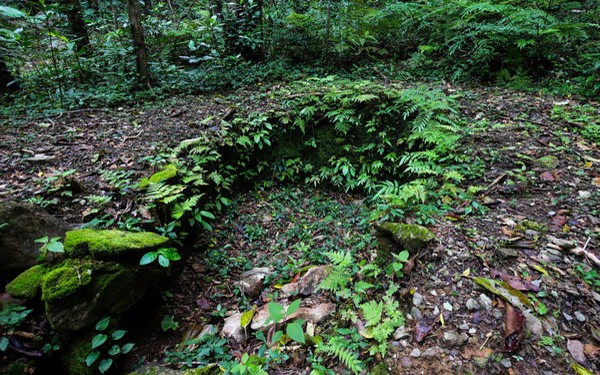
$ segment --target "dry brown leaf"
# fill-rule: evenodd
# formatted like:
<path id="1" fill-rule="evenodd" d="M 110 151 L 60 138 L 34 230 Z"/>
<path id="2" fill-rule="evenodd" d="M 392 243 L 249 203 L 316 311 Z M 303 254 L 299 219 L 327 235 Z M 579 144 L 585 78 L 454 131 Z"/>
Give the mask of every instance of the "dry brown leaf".
<path id="1" fill-rule="evenodd" d="M 520 346 L 524 336 L 525 318 L 521 310 L 514 307 L 509 303 L 506 304 L 505 327 L 505 333 L 504 337 L 505 341 L 505 345 L 504 352 L 515 352 Z"/>

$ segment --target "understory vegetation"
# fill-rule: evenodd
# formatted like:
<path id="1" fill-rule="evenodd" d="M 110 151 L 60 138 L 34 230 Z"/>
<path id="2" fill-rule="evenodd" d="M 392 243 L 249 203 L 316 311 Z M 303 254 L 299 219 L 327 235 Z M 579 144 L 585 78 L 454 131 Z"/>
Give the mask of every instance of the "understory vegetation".
<path id="1" fill-rule="evenodd" d="M 94 106 L 111 106 L 134 101 L 150 101 L 180 93 L 208 92 L 334 73 L 366 78 L 371 77 L 385 81 L 399 79 L 444 79 L 451 82 L 492 82 L 520 89 L 543 87 L 562 93 L 578 93 L 592 97 L 600 93 L 599 7 L 597 1 L 458 1 L 364 2 L 360 1 L 299 3 L 292 1 L 272 3 L 249 1 L 231 2 L 147 2 L 138 6 L 139 28 L 146 32 L 143 38 L 132 43 L 129 30 L 135 23 L 124 11 L 123 3 L 77 2 L 68 6 L 60 2 L 24 2 L 11 0 L 0 8 L 0 59 L 2 91 L 12 93 L 11 110 L 55 110 Z"/>

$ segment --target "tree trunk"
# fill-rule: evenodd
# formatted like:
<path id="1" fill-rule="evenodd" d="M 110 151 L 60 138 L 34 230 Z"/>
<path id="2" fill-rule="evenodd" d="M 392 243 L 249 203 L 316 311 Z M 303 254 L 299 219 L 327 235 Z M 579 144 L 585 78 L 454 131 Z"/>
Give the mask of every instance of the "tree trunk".
<path id="1" fill-rule="evenodd" d="M 128 15 L 130 23 L 136 57 L 137 72 L 142 85 L 148 88 L 151 88 L 151 78 L 147 55 L 147 53 L 141 19 L 140 8 L 138 4 L 138 0 L 127 0 L 128 6 Z"/>
<path id="2" fill-rule="evenodd" d="M 79 0 L 63 0 L 63 3 L 70 26 L 71 31 L 75 38 L 76 51 L 85 54 L 86 50 L 90 43 L 90 41 L 86 26 L 83 18 L 83 14 L 81 4 Z"/>
<path id="3" fill-rule="evenodd" d="M 9 84 L 15 80 L 11 72 L 8 68 L 4 60 L 3 56 L 0 56 L 0 95 L 12 92 L 17 91 L 19 88 L 18 84 L 14 83 L 9 86 Z"/>

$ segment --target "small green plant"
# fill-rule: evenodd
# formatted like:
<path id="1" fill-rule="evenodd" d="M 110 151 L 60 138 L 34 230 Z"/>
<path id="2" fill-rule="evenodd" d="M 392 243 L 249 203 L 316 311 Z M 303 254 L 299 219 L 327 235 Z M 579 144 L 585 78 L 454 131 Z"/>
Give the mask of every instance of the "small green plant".
<path id="1" fill-rule="evenodd" d="M 161 327 L 163 331 L 173 330 L 174 331 L 178 328 L 179 324 L 179 323 L 174 320 L 174 316 L 172 315 L 165 315 L 162 320 L 161 323 Z"/>
<path id="2" fill-rule="evenodd" d="M 64 253 L 64 244 L 60 241 L 61 237 L 54 237 L 50 238 L 47 236 L 45 236 L 34 240 L 35 243 L 41 243 L 42 245 L 39 250 L 40 250 L 40 258 L 46 258 L 48 252 L 57 253 Z"/>
<path id="3" fill-rule="evenodd" d="M 165 267 L 169 267 L 172 261 L 177 261 L 181 259 L 181 257 L 176 248 L 160 248 L 157 250 L 148 252 L 141 257 L 139 264 L 142 265 L 147 265 L 157 260 L 160 266 Z"/>
<path id="4" fill-rule="evenodd" d="M 120 340 L 124 337 L 127 332 L 126 330 L 114 330 L 109 334 L 107 330 L 110 324 L 110 317 L 106 317 L 96 323 L 95 329 L 98 333 L 91 339 L 91 351 L 85 359 L 84 362 L 89 367 L 93 366 L 96 363 L 98 363 L 98 370 L 103 374 L 111 368 L 114 362 L 114 358 L 122 354 L 127 354 L 134 348 L 135 344 L 131 343 L 119 344 Z"/>
<path id="5" fill-rule="evenodd" d="M 408 251 L 404 250 L 399 253 L 392 253 L 393 261 L 389 265 L 386 273 L 390 276 L 394 276 L 400 278 L 404 277 L 402 270 L 404 266 L 409 260 L 410 255 Z"/>
<path id="6" fill-rule="evenodd" d="M 219 336 L 215 336 L 215 332 L 213 331 L 198 338 L 190 339 L 181 344 L 175 351 L 170 351 L 166 352 L 165 362 L 171 364 L 175 364 L 179 366 L 183 365 L 184 367 L 191 368 L 199 366 L 206 366 L 216 361 L 226 363 L 232 360 L 232 356 L 227 351 L 227 340 Z"/>
<path id="7" fill-rule="evenodd" d="M 300 306 L 301 300 L 299 299 L 291 303 L 286 309 L 283 305 L 276 302 L 270 302 L 268 305 L 269 316 L 265 322 L 265 324 L 269 324 L 271 322 L 275 323 L 275 327 L 287 317 L 288 317 L 297 311 Z M 302 344 L 306 342 L 305 336 L 303 328 L 304 320 L 300 319 L 297 319 L 292 322 L 286 324 L 285 335 L 288 338 Z M 274 344 L 280 342 L 280 340 L 284 339 L 284 332 L 277 330 L 272 335 L 271 342 Z"/>
<path id="8" fill-rule="evenodd" d="M 0 352 L 6 351 L 10 342 L 10 338 L 13 334 L 16 328 L 19 327 L 32 311 L 31 309 L 27 309 L 23 306 L 12 304 L 8 304 L 0 313 Z"/>
<path id="9" fill-rule="evenodd" d="M 264 369 L 265 358 L 257 355 L 249 355 L 248 353 L 244 353 L 239 363 L 238 363 L 231 368 L 231 373 L 235 374 L 244 375 L 269 375 Z"/>
<path id="10" fill-rule="evenodd" d="M 594 269 L 584 264 L 575 264 L 575 270 L 582 278 L 585 282 L 598 292 L 600 292 L 600 273 Z"/>

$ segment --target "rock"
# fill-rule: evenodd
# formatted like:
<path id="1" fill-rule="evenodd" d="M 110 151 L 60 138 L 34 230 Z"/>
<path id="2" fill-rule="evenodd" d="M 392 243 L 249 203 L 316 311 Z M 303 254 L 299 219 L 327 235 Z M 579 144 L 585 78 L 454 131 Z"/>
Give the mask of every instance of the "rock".
<path id="1" fill-rule="evenodd" d="M 496 308 L 493 308 L 491 312 L 493 317 L 498 320 L 502 319 L 504 317 L 504 313 L 500 310 Z"/>
<path id="2" fill-rule="evenodd" d="M 33 298 L 41 292 L 41 299 L 44 303 L 47 318 L 53 329 L 60 330 L 68 330 L 75 331 L 94 324 L 103 317 L 108 315 L 116 316 L 128 310 L 143 298 L 161 282 L 166 274 L 163 270 L 122 265 L 112 262 L 105 262 L 86 259 L 69 259 L 54 265 L 41 265 L 35 266 L 21 274 L 7 285 L 7 291 L 15 296 Z"/>
<path id="3" fill-rule="evenodd" d="M 40 154 L 35 154 L 31 157 L 24 159 L 30 162 L 37 163 L 41 163 L 49 161 L 55 160 L 55 156 L 47 155 L 42 153 Z"/>
<path id="4" fill-rule="evenodd" d="M 397 328 L 394 334 L 394 339 L 397 340 L 401 340 L 406 338 L 409 337 L 410 334 L 406 331 L 406 326 L 402 326 L 398 328 Z"/>
<path id="5" fill-rule="evenodd" d="M 468 341 L 469 336 L 465 333 L 458 334 L 458 333 L 452 330 L 451 330 L 444 332 L 443 339 L 445 346 L 449 349 L 462 346 Z"/>
<path id="6" fill-rule="evenodd" d="M 409 357 L 408 357 L 405 356 L 401 358 L 401 362 L 403 367 L 405 368 L 409 368 L 412 367 L 412 362 Z"/>
<path id="7" fill-rule="evenodd" d="M 444 302 L 443 305 L 444 310 L 452 312 L 453 311 L 453 307 L 451 303 L 447 302 Z"/>
<path id="8" fill-rule="evenodd" d="M 422 318 L 422 314 L 420 310 L 416 307 L 413 306 L 410 311 L 410 315 L 416 320 L 418 321 L 419 320 Z"/>
<path id="9" fill-rule="evenodd" d="M 258 295 L 262 289 L 262 282 L 273 270 L 269 267 L 259 267 L 242 273 L 240 281 L 236 283 L 245 294 L 251 297 L 254 297 Z"/>
<path id="10" fill-rule="evenodd" d="M 381 237 L 390 236 L 401 249 L 406 250 L 412 253 L 415 253 L 425 247 L 431 241 L 435 240 L 435 235 L 428 229 L 419 225 L 413 224 L 406 224 L 389 222 L 387 223 L 382 223 L 376 228 L 378 232 L 378 238 Z M 385 251 L 383 252 L 388 254 L 381 254 L 385 256 L 389 255 L 389 252 Z"/>
<path id="11" fill-rule="evenodd" d="M 471 298 L 469 298 L 466 303 L 466 306 L 468 310 L 475 311 L 479 310 L 481 308 L 479 304 L 475 299 Z"/>
<path id="12" fill-rule="evenodd" d="M 470 328 L 468 323 L 464 322 L 460 324 L 458 328 L 461 330 L 466 331 L 470 330 L 468 329 Z"/>
<path id="13" fill-rule="evenodd" d="M 287 296 L 298 294 L 306 296 L 313 294 L 317 291 L 318 287 L 322 281 L 326 278 L 328 271 L 328 266 L 318 266 L 310 269 L 296 282 L 284 285 L 281 289 L 282 293 Z"/>
<path id="14" fill-rule="evenodd" d="M 41 208 L 27 204 L 8 201 L 0 202 L 0 225 L 4 225 L 0 228 L 0 272 L 11 271 L 22 271 L 36 264 L 38 256 L 40 255 L 40 244 L 33 241 L 44 236 L 53 237 L 63 237 L 67 229 L 66 223 L 50 215 Z"/>
<path id="15" fill-rule="evenodd" d="M 413 306 L 417 307 L 421 306 L 421 305 L 423 301 L 423 296 L 420 294 L 416 292 L 413 295 Z"/>
<path id="16" fill-rule="evenodd" d="M 572 316 L 567 313 L 563 311 L 563 313 L 562 311 L 563 316 L 567 322 L 571 321 L 573 320 L 573 316 Z"/>
<path id="17" fill-rule="evenodd" d="M 474 335 L 477 331 L 477 329 L 475 328 L 470 328 L 468 332 L 469 332 L 470 335 Z"/>
<path id="18" fill-rule="evenodd" d="M 79 257 L 90 255 L 97 259 L 119 259 L 125 257 L 140 257 L 146 252 L 159 247 L 166 246 L 169 240 L 167 238 L 151 232 L 132 232 L 117 230 L 107 230 L 79 229 L 66 232 L 66 237 L 64 243 L 64 250 L 68 257 Z"/>
<path id="19" fill-rule="evenodd" d="M 583 365 L 586 361 L 586 358 L 584 352 L 584 345 L 581 341 L 575 340 L 568 340 L 567 343 L 567 348 L 569 352 L 575 361 Z"/>
<path id="20" fill-rule="evenodd" d="M 575 311 L 574 313 L 576 320 L 582 323 L 586 321 L 587 319 L 585 315 L 578 311 Z"/>
<path id="21" fill-rule="evenodd" d="M 416 358 L 417 358 L 421 356 L 421 352 L 418 348 L 414 348 L 411 352 L 410 355 L 411 357 Z"/>
<path id="22" fill-rule="evenodd" d="M 526 320 L 525 325 L 526 323 L 526 328 L 530 333 L 534 339 L 538 339 L 542 336 L 544 331 L 542 323 L 537 317 L 528 311 L 522 311 L 524 316 Z"/>
<path id="23" fill-rule="evenodd" d="M 245 332 L 241 325 L 241 321 L 242 313 L 236 313 L 226 318 L 225 317 L 224 325 L 220 333 L 221 336 L 227 338 L 231 338 L 238 342 L 243 342 L 245 339 Z"/>
<path id="24" fill-rule="evenodd" d="M 283 323 L 291 320 L 300 319 L 314 323 L 318 323 L 322 321 L 336 310 L 336 305 L 333 303 L 324 303 L 311 308 L 302 307 L 292 314 L 288 316 L 284 316 L 282 320 L 276 323 Z M 271 327 L 275 322 L 266 323 L 270 315 L 267 304 L 258 309 L 254 315 L 251 325 L 251 330 L 260 330 L 264 331 Z M 287 309 L 286 304 L 283 308 Z"/>
<path id="25" fill-rule="evenodd" d="M 485 310 L 491 310 L 492 308 L 492 300 L 483 293 L 479 296 L 479 301 L 481 305 L 481 307 Z"/>
<path id="26" fill-rule="evenodd" d="M 547 169 L 553 169 L 557 168 L 560 164 L 558 157 L 557 157 L 553 155 L 547 155 L 540 158 L 536 159 L 535 164 L 539 167 Z"/>
<path id="27" fill-rule="evenodd" d="M 443 352 L 443 351 L 440 347 L 436 346 L 434 346 L 427 349 L 422 353 L 422 357 L 429 358 L 439 358 Z"/>
<path id="28" fill-rule="evenodd" d="M 500 361 L 501 365 L 506 368 L 511 368 L 512 366 L 512 364 L 510 360 L 511 359 L 505 358 Z"/>

